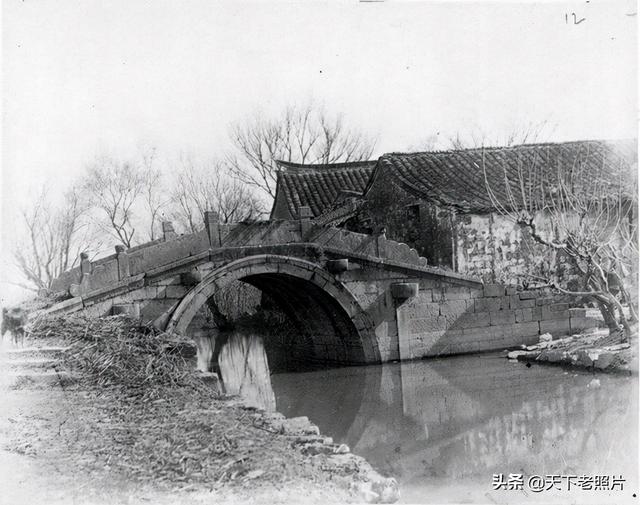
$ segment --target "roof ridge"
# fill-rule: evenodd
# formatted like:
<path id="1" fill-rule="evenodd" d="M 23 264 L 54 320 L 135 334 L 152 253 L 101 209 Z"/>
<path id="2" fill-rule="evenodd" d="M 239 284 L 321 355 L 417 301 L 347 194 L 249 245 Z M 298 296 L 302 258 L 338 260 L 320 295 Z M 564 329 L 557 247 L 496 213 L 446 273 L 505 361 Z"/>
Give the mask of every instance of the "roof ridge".
<path id="1" fill-rule="evenodd" d="M 332 171 L 356 168 L 371 166 L 375 165 L 377 163 L 377 159 L 375 160 L 366 160 L 345 162 L 329 163 L 298 163 L 279 160 L 275 160 L 276 164 L 288 170 L 298 171 L 299 170 L 309 171 L 313 170 L 318 171 Z"/>
<path id="2" fill-rule="evenodd" d="M 527 143 L 504 146 L 485 146 L 454 149 L 449 149 L 425 151 L 401 152 L 393 152 L 385 153 L 379 158 L 387 158 L 391 156 L 406 156 L 432 154 L 447 154 L 480 151 L 497 151 L 510 150 L 527 147 L 553 147 L 580 144 L 580 145 L 597 143 L 600 144 L 611 144 L 625 142 L 637 142 L 637 139 L 631 138 L 625 138 L 623 139 L 596 139 L 576 140 L 557 142 L 552 141 L 546 142 Z"/>

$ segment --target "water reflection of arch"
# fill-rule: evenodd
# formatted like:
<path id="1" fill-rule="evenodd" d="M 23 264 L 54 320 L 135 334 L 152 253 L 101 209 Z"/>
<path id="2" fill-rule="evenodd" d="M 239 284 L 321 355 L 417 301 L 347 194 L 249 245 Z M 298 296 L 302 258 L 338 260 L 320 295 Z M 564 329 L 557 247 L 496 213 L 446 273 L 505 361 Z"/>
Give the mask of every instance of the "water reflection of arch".
<path id="1" fill-rule="evenodd" d="M 403 414 L 400 368 L 396 363 L 361 367 L 350 367 L 292 374 L 277 374 L 272 376 L 272 383 L 276 396 L 277 410 L 288 416 L 305 415 L 320 428 L 322 433 L 332 436 L 336 442 L 346 443 L 355 454 L 368 455 L 378 453 L 394 452 L 404 438 L 423 439 L 427 437 L 423 426 Z M 383 463 L 375 465 L 378 470 L 392 474 L 394 470 Z M 384 458 L 375 458 L 379 462 Z"/>
<path id="2" fill-rule="evenodd" d="M 366 427 L 366 412 L 362 412 L 371 404 L 366 399 L 378 398 L 381 379 L 381 366 L 368 366 L 366 367 L 348 367 L 284 374 L 274 374 L 271 378 L 276 397 L 277 410 L 287 416 L 305 415 L 320 428 L 321 433 L 330 435 L 337 441 L 343 441 L 351 445 L 358 440 L 362 432 Z"/>

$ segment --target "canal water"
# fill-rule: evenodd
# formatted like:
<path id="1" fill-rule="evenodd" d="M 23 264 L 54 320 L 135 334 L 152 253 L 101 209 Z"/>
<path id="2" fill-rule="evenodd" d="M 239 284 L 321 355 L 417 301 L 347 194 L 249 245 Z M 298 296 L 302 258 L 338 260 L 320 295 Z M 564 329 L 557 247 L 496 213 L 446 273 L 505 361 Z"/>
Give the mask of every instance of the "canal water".
<path id="1" fill-rule="evenodd" d="M 483 354 L 385 365 L 339 368 L 312 372 L 275 374 L 271 376 L 277 410 L 287 416 L 308 416 L 325 435 L 332 436 L 336 442 L 348 444 L 354 453 L 364 457 L 382 474 L 395 477 L 400 483 L 403 503 L 638 503 L 637 467 L 638 455 L 638 398 L 637 377 L 606 375 L 539 365 L 527 366 L 520 362 L 512 362 L 497 354 Z M 545 491 L 494 489 L 494 474 L 510 475 L 522 475 L 525 483 L 533 475 L 566 477 Z M 623 491 L 590 490 L 575 486 L 568 492 L 566 476 L 576 476 L 571 482 L 585 484 L 581 477 L 611 476 L 624 478 Z"/>

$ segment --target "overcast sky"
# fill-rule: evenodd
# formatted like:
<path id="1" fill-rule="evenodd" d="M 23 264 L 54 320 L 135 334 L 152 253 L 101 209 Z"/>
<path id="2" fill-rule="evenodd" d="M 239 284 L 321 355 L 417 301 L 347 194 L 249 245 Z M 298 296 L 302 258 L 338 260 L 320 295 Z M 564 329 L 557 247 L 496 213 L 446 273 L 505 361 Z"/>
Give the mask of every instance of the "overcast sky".
<path id="1" fill-rule="evenodd" d="M 4 0 L 3 6 L 3 90 L 2 201 L 4 230 L 12 229 L 12 211 L 33 196 L 33 188 L 45 182 L 60 190 L 98 151 L 125 152 L 142 143 L 155 145 L 168 156 L 184 149 L 208 157 L 227 148 L 228 125 L 257 107 L 274 111 L 290 103 L 313 99 L 378 139 L 375 156 L 391 151 L 403 151 L 438 133 L 443 137 L 475 130 L 497 139 L 526 124 L 548 121 L 550 125 L 544 140 L 637 137 L 636 10 L 635 1 L 529 2 L 272 2 L 32 0 Z"/>

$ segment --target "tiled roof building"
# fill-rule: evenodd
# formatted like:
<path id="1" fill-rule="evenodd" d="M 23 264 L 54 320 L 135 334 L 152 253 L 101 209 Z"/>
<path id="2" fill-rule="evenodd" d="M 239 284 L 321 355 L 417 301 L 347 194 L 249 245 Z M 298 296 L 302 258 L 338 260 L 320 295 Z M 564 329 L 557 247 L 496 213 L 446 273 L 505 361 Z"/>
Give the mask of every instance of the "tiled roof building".
<path id="1" fill-rule="evenodd" d="M 278 164 L 280 169 L 277 176 L 277 182 L 276 195 L 271 215 L 271 219 L 289 219 L 298 217 L 298 207 L 303 206 L 309 206 L 314 217 L 321 215 L 344 196 L 361 196 L 369 181 L 377 161 L 371 161 L 331 164 L 325 165 L 305 165 L 279 161 Z"/>
<path id="2" fill-rule="evenodd" d="M 386 230 L 388 238 L 407 243 L 434 264 L 494 281 L 510 282 L 521 272 L 526 263 L 537 262 L 548 271 L 558 268 L 563 259 L 546 255 L 524 235 L 519 227 L 495 210 L 487 186 L 503 204 L 521 206 L 523 194 L 540 209 L 557 188 L 559 179 L 579 172 L 580 177 L 571 177 L 574 192 L 599 190 L 620 191 L 619 175 L 637 172 L 637 141 L 603 141 L 595 140 L 413 153 L 388 153 L 375 161 L 318 166 L 282 163 L 272 215 L 274 219 L 296 218 L 299 206 L 308 206 L 317 224 L 345 225 L 358 231 Z M 536 175 L 533 182 L 524 180 L 519 174 L 529 174 L 533 171 Z M 540 211 L 540 229 L 551 226 Z M 621 188 L 631 193 L 634 188 Z"/>
<path id="3" fill-rule="evenodd" d="M 376 185 L 376 179 L 382 179 L 382 184 L 393 181 L 419 200 L 428 201 L 463 212 L 481 213 L 494 210 L 487 189 L 487 183 L 501 202 L 508 200 L 505 178 L 509 181 L 511 193 L 516 197 L 520 192 L 518 170 L 534 170 L 544 178 L 547 184 L 553 184 L 559 172 L 566 174 L 581 163 L 581 173 L 600 179 L 602 184 L 614 184 L 613 175 L 621 170 L 629 170 L 637 161 L 635 141 L 608 142 L 604 141 L 576 141 L 572 142 L 519 145 L 510 147 L 493 147 L 431 152 L 385 154 L 379 159 L 369 187 Z M 531 197 L 541 199 L 540 189 L 542 185 L 536 185 Z"/>

